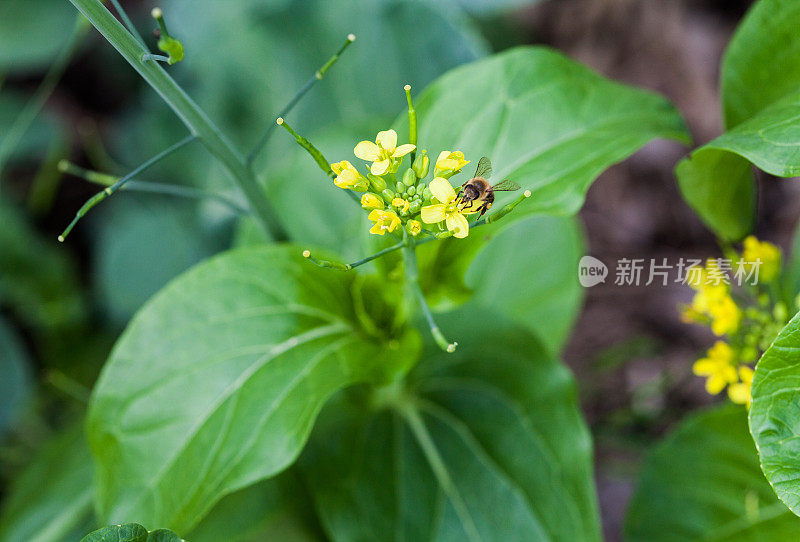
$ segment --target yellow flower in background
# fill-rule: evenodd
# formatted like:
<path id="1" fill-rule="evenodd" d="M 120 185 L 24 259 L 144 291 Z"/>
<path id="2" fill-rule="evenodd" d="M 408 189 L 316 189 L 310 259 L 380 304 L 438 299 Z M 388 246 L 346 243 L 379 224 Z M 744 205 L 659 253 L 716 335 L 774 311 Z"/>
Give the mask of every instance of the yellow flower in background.
<path id="1" fill-rule="evenodd" d="M 386 211 L 378 209 L 374 209 L 368 216 L 369 219 L 375 223 L 370 230 L 370 233 L 379 235 L 383 235 L 387 232 L 393 232 L 401 222 L 399 217 L 392 211 Z"/>
<path id="2" fill-rule="evenodd" d="M 337 176 L 334 180 L 334 184 L 338 187 L 343 189 L 360 190 L 366 190 L 368 183 L 367 179 L 357 171 L 357 170 L 347 159 L 340 162 L 330 164 L 332 170 Z"/>
<path id="3" fill-rule="evenodd" d="M 436 177 L 429 183 L 429 188 L 434 197 L 441 203 L 426 206 L 421 208 L 421 217 L 423 222 L 427 224 L 437 224 L 445 220 L 447 229 L 453 232 L 453 236 L 457 238 L 466 238 L 469 232 L 469 223 L 456 202 L 457 196 L 451 184 L 447 180 L 440 177 Z"/>
<path id="4" fill-rule="evenodd" d="M 710 394 L 715 395 L 722 391 L 727 384 L 733 384 L 738 382 L 737 372 L 733 364 L 734 358 L 734 353 L 731 347 L 726 342 L 718 341 L 708 350 L 707 357 L 702 358 L 695 362 L 692 369 L 695 375 L 707 377 L 706 384 L 706 389 Z"/>
<path id="5" fill-rule="evenodd" d="M 745 269 L 749 272 L 757 265 L 759 265 L 758 270 L 760 280 L 770 282 L 777 278 L 780 272 L 781 266 L 781 252 L 778 247 L 768 242 L 759 241 L 756 237 L 751 235 L 746 238 L 743 242 L 742 261 L 743 259 Z M 759 260 L 761 264 L 756 264 Z"/>
<path id="6" fill-rule="evenodd" d="M 709 301 L 708 308 L 708 313 L 712 319 L 711 328 L 713 333 L 718 336 L 733 333 L 738 329 L 741 318 L 741 312 L 739 308 L 730 296 L 727 295 L 718 299 L 713 299 Z"/>
<path id="7" fill-rule="evenodd" d="M 463 152 L 459 151 L 453 151 L 453 152 L 445 150 L 440 153 L 435 164 L 434 176 L 439 176 L 442 172 L 449 171 L 455 173 L 462 169 L 469 161 L 465 159 Z"/>
<path id="8" fill-rule="evenodd" d="M 749 408 L 752 401 L 751 393 L 752 381 L 754 373 L 753 369 L 745 365 L 739 366 L 739 376 L 741 381 L 736 383 L 731 384 L 728 388 L 728 394 L 732 402 L 739 404 L 744 404 Z"/>
<path id="9" fill-rule="evenodd" d="M 392 129 L 385 131 L 381 131 L 377 135 L 375 144 L 369 141 L 363 141 L 357 144 L 354 150 L 355 156 L 361 159 L 373 162 L 371 166 L 370 170 L 373 175 L 382 175 L 388 171 L 393 164 L 394 160 L 402 157 L 416 149 L 416 145 L 406 144 L 397 147 L 397 133 Z"/>

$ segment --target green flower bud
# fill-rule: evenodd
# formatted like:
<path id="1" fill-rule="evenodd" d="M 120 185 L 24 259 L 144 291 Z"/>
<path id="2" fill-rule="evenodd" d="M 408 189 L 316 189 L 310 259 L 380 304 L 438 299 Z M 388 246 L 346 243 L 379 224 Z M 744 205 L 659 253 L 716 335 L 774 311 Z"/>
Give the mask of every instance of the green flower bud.
<path id="1" fill-rule="evenodd" d="M 372 187 L 376 193 L 379 193 L 386 189 L 387 186 L 385 180 L 381 177 L 369 173 L 367 176 Z"/>
<path id="2" fill-rule="evenodd" d="M 381 194 L 384 200 L 387 204 L 391 204 L 392 202 L 396 197 L 396 196 L 395 192 L 390 189 L 387 188 L 382 191 Z"/>
<path id="3" fill-rule="evenodd" d="M 401 181 L 397 181 L 395 186 L 396 190 L 396 192 L 401 194 L 402 193 L 404 192 L 406 187 L 405 186 Z"/>
<path id="4" fill-rule="evenodd" d="M 405 186 L 410 187 L 414 186 L 416 184 L 417 180 L 416 176 L 412 168 L 408 168 L 403 175 L 402 182 Z"/>
<path id="5" fill-rule="evenodd" d="M 774 319 L 782 323 L 786 320 L 788 315 L 786 306 L 782 303 L 777 303 L 774 308 L 773 313 Z"/>
<path id="6" fill-rule="evenodd" d="M 423 191 L 423 201 L 427 201 L 431 200 L 432 196 L 432 193 L 428 187 L 425 187 Z"/>
<path id="7" fill-rule="evenodd" d="M 417 154 L 413 164 L 412 168 L 417 178 L 423 178 L 427 175 L 429 167 L 429 159 L 426 154 L 426 150 L 422 150 L 422 152 Z"/>
<path id="8" fill-rule="evenodd" d="M 422 202 L 418 201 L 412 201 L 409 210 L 410 215 L 411 214 L 415 214 L 419 212 L 422 206 Z"/>
<path id="9" fill-rule="evenodd" d="M 416 192 L 416 188 L 413 186 L 409 186 L 407 190 L 406 191 L 406 195 L 409 196 L 414 196 Z"/>
<path id="10" fill-rule="evenodd" d="M 740 354 L 743 362 L 750 363 L 757 359 L 758 353 L 754 347 L 750 346 L 742 349 Z"/>

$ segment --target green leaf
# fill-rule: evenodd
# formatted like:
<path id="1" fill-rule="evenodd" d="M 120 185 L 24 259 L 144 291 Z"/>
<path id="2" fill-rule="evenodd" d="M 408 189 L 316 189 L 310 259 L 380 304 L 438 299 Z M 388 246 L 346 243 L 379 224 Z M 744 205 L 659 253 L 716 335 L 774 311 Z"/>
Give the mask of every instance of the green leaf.
<path id="1" fill-rule="evenodd" d="M 319 409 L 334 391 L 358 381 L 384 382 L 416 362 L 418 335 L 415 330 L 398 331 L 390 336 L 372 336 L 358 324 L 364 315 L 354 307 L 351 288 L 355 275 L 316 268 L 302 257 L 300 247 L 274 246 L 232 251 L 202 263 L 176 279 L 142 308 L 119 340 L 94 390 L 88 421 L 89 439 L 97 462 L 98 506 L 102 521 L 111 523 L 130 518 L 186 533 L 222 496 L 280 472 L 293 462 L 302 449 Z M 392 320 L 391 310 L 383 306 L 367 317 Z M 379 299 L 372 298 L 370 306 L 380 306 Z"/>
<path id="2" fill-rule="evenodd" d="M 41 238 L 23 214 L 7 202 L 0 202 L 0 222 L 3 226 L 0 230 L 0 305 L 10 306 L 25 323 L 37 327 L 57 327 L 72 324 L 84 317 L 85 306 L 79 287 L 76 267 L 62 247 L 53 241 L 49 242 Z"/>
<path id="3" fill-rule="evenodd" d="M 0 374 L 2 378 L 0 382 L 0 437 L 8 427 L 14 423 L 31 391 L 31 363 L 28 355 L 20 339 L 6 320 L 0 315 Z"/>
<path id="4" fill-rule="evenodd" d="M 93 471 L 91 457 L 81 426 L 75 426 L 45 445 L 35 456 L 30 464 L 13 483 L 0 511 L 0 542 L 73 542 L 95 525 L 92 509 L 93 486 L 92 479 Z"/>
<path id="5" fill-rule="evenodd" d="M 419 146 L 427 150 L 434 162 L 441 150 L 461 150 L 471 162 L 460 175 L 451 180 L 454 184 L 466 182 L 480 157 L 488 155 L 494 167 L 494 180 L 510 179 L 533 192 L 533 198 L 524 205 L 528 212 L 571 214 L 577 212 L 591 183 L 608 167 L 626 158 L 654 138 L 668 138 L 688 142 L 689 138 L 682 118 L 665 99 L 653 93 L 612 82 L 555 51 L 540 47 L 519 47 L 452 70 L 438 79 L 421 93 L 415 106 L 420 120 Z M 394 124 L 402 140 L 407 132 L 407 116 L 403 112 Z M 497 197 L 496 207 L 513 198 L 513 192 Z"/>
<path id="6" fill-rule="evenodd" d="M 0 72 L 29 72 L 45 68 L 55 54 L 68 42 L 72 29 L 72 21 L 75 15 L 70 5 L 60 0 L 4 0 L 0 5 Z"/>
<path id="7" fill-rule="evenodd" d="M 278 540 L 282 542 L 310 542 L 323 540 L 314 527 L 317 521 L 313 511 L 313 504 L 302 489 L 300 479 L 295 475 L 294 468 L 278 476 L 241 490 L 222 499 L 186 537 L 192 542 L 260 542 L 266 540 Z"/>
<path id="8" fill-rule="evenodd" d="M 756 452 L 747 429 L 747 411 L 740 405 L 725 405 L 694 415 L 682 422 L 678 428 L 652 449 L 643 465 L 638 485 L 630 504 L 625 527 L 628 542 L 707 541 L 753 542 L 767 540 L 794 540 L 800 537 L 800 521 L 777 499 L 761 473 Z"/>
<path id="9" fill-rule="evenodd" d="M 780 499 L 796 514 L 800 515 L 800 429 L 800 404 L 797 400 L 797 390 L 800 385 L 800 359 L 797 355 L 800 344 L 800 313 L 788 323 L 761 358 L 757 364 L 752 386 L 753 402 L 750 411 L 750 430 L 759 452 L 763 472 Z"/>
<path id="10" fill-rule="evenodd" d="M 107 526 L 93 532 L 83 538 L 80 542 L 182 542 L 182 539 L 173 532 L 165 529 L 160 529 L 148 532 L 143 526 L 135 523 L 127 523 L 127 524 Z"/>
<path id="11" fill-rule="evenodd" d="M 301 460 L 323 525 L 331 539 L 338 542 L 356 540 L 561 540 L 575 542 L 599 539 L 599 523 L 592 476 L 591 441 L 578 409 L 574 384 L 568 371 L 551 357 L 527 331 L 483 313 L 478 319 L 466 313 L 444 319 L 443 327 L 460 321 L 457 353 L 448 355 L 432 346 L 402 387 L 390 387 L 371 393 L 367 390 L 353 390 L 326 409 Z"/>
<path id="12" fill-rule="evenodd" d="M 584 251 L 583 237 L 578 221 L 570 217 L 523 216 L 516 219 L 511 214 L 500 222 L 482 227 L 464 240 L 453 239 L 422 245 L 419 249 L 420 274 L 424 290 L 430 304 L 439 310 L 446 310 L 472 299 L 466 311 L 478 315 L 481 307 L 513 319 L 539 336 L 550 351 L 557 352 L 562 347 L 579 312 L 583 297 L 583 290 L 576 279 L 578 262 Z"/>
<path id="13" fill-rule="evenodd" d="M 800 4 L 785 0 L 761 0 L 754 5 L 738 28 L 727 49 L 722 63 L 722 105 L 728 132 L 693 152 L 691 156 L 679 162 L 676 173 L 683 196 L 712 230 L 726 240 L 738 240 L 753 229 L 755 213 L 755 187 L 750 163 L 773 175 L 788 177 L 800 174 L 800 155 L 797 151 L 800 131 L 795 120 L 800 110 L 800 95 L 797 91 L 800 79 L 800 41 L 796 29 L 800 21 Z"/>

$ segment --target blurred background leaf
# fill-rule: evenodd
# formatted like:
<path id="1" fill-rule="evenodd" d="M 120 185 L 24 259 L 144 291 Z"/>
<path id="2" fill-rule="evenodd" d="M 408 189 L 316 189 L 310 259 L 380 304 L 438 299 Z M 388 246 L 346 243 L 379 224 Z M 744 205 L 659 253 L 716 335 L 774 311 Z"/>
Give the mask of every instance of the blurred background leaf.
<path id="1" fill-rule="evenodd" d="M 6 319 L 0 316 L 0 375 L 3 375 L 0 379 L 0 437 L 4 434 L 7 427 L 15 423 L 25 402 L 29 398 L 32 391 L 32 371 L 31 362 L 25 347 Z"/>
<path id="2" fill-rule="evenodd" d="M 66 2 L 55 0 L 4 0 L 0 5 L 0 73 L 23 73 L 46 68 L 56 53 L 67 43 L 73 26 L 64 22 L 74 20 L 75 15 L 74 8 Z"/>
<path id="3" fill-rule="evenodd" d="M 777 499 L 759 467 L 758 456 L 747 428 L 746 409 L 739 405 L 726 405 L 712 408 L 688 417 L 650 452 L 642 468 L 638 486 L 629 506 L 626 528 L 627 540 L 631 542 L 704 541 L 757 542 L 771 540 L 794 540 L 800 536 L 800 520 Z"/>

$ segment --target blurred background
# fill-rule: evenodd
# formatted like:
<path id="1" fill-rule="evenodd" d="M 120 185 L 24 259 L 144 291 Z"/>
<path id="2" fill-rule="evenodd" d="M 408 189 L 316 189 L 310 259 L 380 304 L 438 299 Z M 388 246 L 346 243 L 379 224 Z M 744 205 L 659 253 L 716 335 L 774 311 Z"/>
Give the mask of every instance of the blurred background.
<path id="1" fill-rule="evenodd" d="M 223 203 L 124 191 L 97 207 L 62 245 L 55 238 L 98 186 L 59 172 L 56 164 L 65 159 L 86 168 L 121 175 L 185 135 L 181 123 L 102 38 L 79 21 L 67 0 L 0 0 L 0 500 L 10 481 L 54 432 L 81 415 L 93 382 L 117 336 L 135 311 L 167 281 L 195 263 L 230 246 L 238 232 L 236 211 Z M 171 32 L 185 43 L 186 60 L 168 69 L 241 149 L 249 149 L 288 99 L 353 31 L 359 39 L 292 114 L 293 125 L 323 148 L 349 154 L 353 142 L 387 125 L 405 107 L 401 87 L 408 81 L 418 90 L 451 67 L 521 44 L 544 44 L 557 49 L 613 79 L 659 92 L 671 99 L 685 117 L 698 145 L 721 133 L 718 81 L 719 61 L 734 28 L 752 2 L 745 0 L 634 0 L 482 1 L 346 0 L 339 2 L 276 0 L 165 0 L 162 4 Z M 679 283 L 665 288 L 619 287 L 611 280 L 585 291 L 584 304 L 563 355 L 578 380 L 583 410 L 595 437 L 598 489 L 606 537 L 618 541 L 625 508 L 634 486 L 642 454 L 682 415 L 712 401 L 689 368 L 712 339 L 705 329 L 680 323 L 676 305 L 690 300 L 691 292 Z M 604 174 L 593 186 L 577 219 L 585 235 L 585 251 L 610 264 L 621 258 L 705 258 L 720 253 L 713 238 L 679 196 L 672 169 L 688 148 L 658 140 Z M 800 208 L 799 185 L 761 175 L 757 235 L 788 249 Z M 237 197 L 223 171 L 196 145 L 143 174 L 142 180 L 189 186 Z M 303 197 L 290 183 L 298 153 L 286 153 L 292 142 L 276 136 L 256 163 L 269 191 L 288 202 Z M 121 1 L 153 50 L 151 1 Z M 291 202 L 279 209 L 298 238 L 315 224 L 294 220 Z M 351 258 L 348 247 L 321 240 Z"/>

